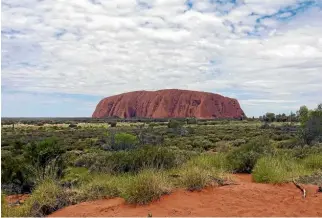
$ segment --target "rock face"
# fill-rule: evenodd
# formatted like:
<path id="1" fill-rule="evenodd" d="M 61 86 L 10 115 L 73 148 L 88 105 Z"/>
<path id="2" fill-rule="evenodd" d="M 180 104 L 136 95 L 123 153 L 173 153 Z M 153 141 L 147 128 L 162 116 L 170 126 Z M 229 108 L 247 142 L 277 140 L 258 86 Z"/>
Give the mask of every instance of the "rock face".
<path id="1" fill-rule="evenodd" d="M 167 118 L 192 117 L 209 119 L 216 118 L 240 118 L 245 116 L 245 115 L 237 100 L 212 93 L 173 89 L 166 89 L 168 90 L 150 91 L 136 91 L 113 96 L 102 99 L 97 106 L 92 116 L 94 118 L 114 117 L 127 118 L 137 117 L 142 118 Z"/>

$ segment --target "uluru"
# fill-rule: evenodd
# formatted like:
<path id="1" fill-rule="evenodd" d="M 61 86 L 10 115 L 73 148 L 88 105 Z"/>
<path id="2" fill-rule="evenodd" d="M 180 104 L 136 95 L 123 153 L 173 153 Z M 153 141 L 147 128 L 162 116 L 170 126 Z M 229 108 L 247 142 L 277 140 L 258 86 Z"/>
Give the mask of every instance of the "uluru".
<path id="1" fill-rule="evenodd" d="M 92 116 L 94 118 L 106 118 L 110 117 L 129 118 L 174 118 L 193 117 L 203 119 L 228 118 L 243 118 L 245 115 L 239 104 L 238 100 L 217 94 L 206 92 L 185 90 L 173 89 L 164 89 L 166 90 L 150 91 L 137 91 L 129 92 L 104 98 L 98 104 Z"/>

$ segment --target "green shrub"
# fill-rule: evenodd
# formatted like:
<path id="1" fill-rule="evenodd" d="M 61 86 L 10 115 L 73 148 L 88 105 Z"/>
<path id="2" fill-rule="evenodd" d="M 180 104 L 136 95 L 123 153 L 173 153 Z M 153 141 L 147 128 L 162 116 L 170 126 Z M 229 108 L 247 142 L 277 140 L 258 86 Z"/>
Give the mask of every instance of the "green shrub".
<path id="1" fill-rule="evenodd" d="M 188 118 L 187 120 L 187 124 L 198 124 L 198 120 L 195 118 Z"/>
<path id="2" fill-rule="evenodd" d="M 45 179 L 47 176 L 60 177 L 60 173 L 65 166 L 63 161 L 62 156 L 65 152 L 64 148 L 59 142 L 57 138 L 47 138 L 39 142 L 33 143 L 28 144 L 25 149 L 25 159 L 34 169 L 36 179 L 40 181 Z"/>
<path id="3" fill-rule="evenodd" d="M 225 135 L 220 138 L 224 141 L 228 141 L 235 140 L 235 137 L 230 135 Z"/>
<path id="4" fill-rule="evenodd" d="M 92 166 L 100 157 L 105 156 L 109 157 L 109 153 L 105 152 L 98 153 L 96 152 L 93 152 L 89 153 L 82 154 L 75 160 L 74 165 L 76 167 L 84 167 L 88 168 Z"/>
<path id="5" fill-rule="evenodd" d="M 214 170 L 215 170 L 218 172 L 225 172 L 230 170 L 230 166 L 228 162 L 225 154 L 219 153 L 217 154 L 204 154 L 191 158 L 185 165 L 187 168 L 192 167 L 199 167 L 203 169 Z"/>
<path id="6" fill-rule="evenodd" d="M 174 129 L 181 128 L 183 126 L 183 122 L 176 120 L 169 120 L 168 124 L 168 128 L 173 128 Z"/>
<path id="7" fill-rule="evenodd" d="M 322 154 L 322 147 L 320 146 L 307 146 L 307 145 L 303 147 L 296 147 L 291 150 L 290 151 L 290 152 L 294 158 L 301 159 L 305 159 L 303 158 L 310 156 L 308 155 L 318 154 Z"/>
<path id="8" fill-rule="evenodd" d="M 202 137 L 198 136 L 196 137 L 195 137 L 192 143 L 192 146 L 195 148 L 201 148 L 205 150 L 207 150 L 211 148 L 215 147 L 215 143 L 212 142 Z"/>
<path id="9" fill-rule="evenodd" d="M 322 154 L 313 154 L 311 155 L 310 155 L 303 159 L 303 164 L 309 169 L 314 170 L 318 170 L 322 171 Z"/>
<path id="10" fill-rule="evenodd" d="M 128 203 L 141 204 L 146 204 L 154 200 L 159 199 L 162 195 L 170 193 L 171 187 L 169 183 L 168 183 L 164 174 L 160 172 L 156 172 L 153 170 L 144 170 L 134 177 L 131 177 L 126 186 L 124 190 L 123 196 Z"/>
<path id="11" fill-rule="evenodd" d="M 1 180 L 2 184 L 8 184 L 12 186 L 12 188 L 3 188 L 2 191 L 4 191 L 8 193 L 9 194 L 13 194 L 20 193 L 22 190 L 23 186 L 27 186 L 31 187 L 33 184 L 33 179 L 30 170 L 32 168 L 26 161 L 23 156 L 19 155 L 20 156 L 12 156 L 13 154 L 11 152 L 9 153 L 1 151 Z"/>
<path id="12" fill-rule="evenodd" d="M 69 183 L 72 185 L 76 185 L 80 182 L 82 182 L 88 180 L 91 176 L 88 169 L 84 167 L 70 167 L 66 169 L 64 173 L 64 177 L 62 178 L 62 182 L 65 183 Z"/>
<path id="13" fill-rule="evenodd" d="M 76 162 L 76 166 L 89 168 L 92 172 L 116 173 L 129 172 L 137 172 L 145 168 L 164 169 L 168 169 L 179 165 L 185 162 L 191 156 L 190 152 L 183 151 L 179 150 L 173 150 L 169 148 L 165 147 L 155 146 L 145 146 L 141 148 L 129 151 L 108 152 L 104 152 L 91 154 L 85 154 L 80 157 Z"/>
<path id="14" fill-rule="evenodd" d="M 306 184 L 320 185 L 321 187 L 322 181 L 322 172 L 315 172 L 315 173 L 308 175 L 300 176 L 297 180 L 299 183 Z"/>
<path id="15" fill-rule="evenodd" d="M 131 171 L 136 171 L 136 172 L 145 168 L 164 169 L 168 169 L 180 165 L 186 161 L 191 156 L 189 152 L 187 152 L 179 150 L 173 150 L 169 148 L 161 147 L 150 146 L 146 146 L 145 148 L 139 149 L 134 152 L 133 151 L 130 155 L 131 161 Z"/>
<path id="16" fill-rule="evenodd" d="M 231 146 L 229 142 L 221 141 L 217 141 L 215 145 L 217 153 L 218 152 L 228 152 L 231 148 Z"/>
<path id="17" fill-rule="evenodd" d="M 276 133 L 278 134 L 272 134 L 271 138 L 276 141 L 281 141 L 291 139 L 292 137 L 286 134 Z"/>
<path id="18" fill-rule="evenodd" d="M 252 140 L 236 149 L 232 151 L 228 154 L 227 158 L 232 167 L 233 171 L 240 173 L 250 173 L 252 170 L 256 162 L 260 157 L 274 153 L 273 152 L 273 148 L 269 141 L 269 138 L 265 137 L 259 137 Z"/>
<path id="19" fill-rule="evenodd" d="M 236 147 L 240 147 L 239 146 L 246 143 L 246 140 L 244 139 L 237 139 L 231 142 L 232 146 Z"/>
<path id="20" fill-rule="evenodd" d="M 117 126 L 117 122 L 115 121 L 111 121 L 108 123 L 110 126 L 111 127 L 116 127 Z"/>
<path id="21" fill-rule="evenodd" d="M 137 137 L 134 135 L 126 133 L 118 133 L 116 134 L 115 135 L 115 142 L 110 145 L 113 151 L 114 150 L 122 150 L 133 149 L 137 145 L 138 141 Z"/>
<path id="22" fill-rule="evenodd" d="M 298 140 L 296 138 L 292 138 L 292 139 L 285 140 L 278 142 L 277 147 L 278 148 L 282 148 L 291 149 L 297 147 L 299 144 Z"/>
<path id="23" fill-rule="evenodd" d="M 268 157 L 263 157 L 259 159 L 254 168 L 252 174 L 254 181 L 262 183 L 281 183 L 290 181 L 293 178 L 297 178 L 298 176 L 307 174 L 308 172 L 303 165 L 301 165 L 293 160 L 285 158 L 280 157 L 276 157 L 266 156 Z"/>

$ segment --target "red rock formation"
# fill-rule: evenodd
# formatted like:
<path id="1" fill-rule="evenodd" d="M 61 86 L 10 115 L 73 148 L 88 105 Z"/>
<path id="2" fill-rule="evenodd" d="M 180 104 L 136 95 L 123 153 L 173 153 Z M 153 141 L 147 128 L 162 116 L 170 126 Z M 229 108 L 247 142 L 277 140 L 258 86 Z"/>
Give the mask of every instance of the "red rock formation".
<path id="1" fill-rule="evenodd" d="M 100 118 L 116 116 L 122 118 L 140 117 L 141 118 L 158 118 L 181 117 L 188 117 L 205 118 L 209 119 L 214 118 L 239 118 L 244 116 L 244 113 L 236 99 L 234 99 L 211 93 L 194 91 L 171 89 L 166 90 L 152 91 L 136 91 L 113 96 L 102 99 L 97 106 L 92 116 L 94 118 Z"/>

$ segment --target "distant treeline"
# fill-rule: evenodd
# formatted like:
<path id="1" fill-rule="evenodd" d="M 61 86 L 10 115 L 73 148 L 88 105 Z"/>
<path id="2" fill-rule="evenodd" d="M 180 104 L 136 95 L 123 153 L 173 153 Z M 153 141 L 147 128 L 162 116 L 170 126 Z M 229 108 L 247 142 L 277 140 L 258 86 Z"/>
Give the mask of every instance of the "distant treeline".
<path id="1" fill-rule="evenodd" d="M 20 118 L 16 117 L 15 118 L 11 118 L 5 117 L 7 118 L 1 118 L 1 125 L 10 125 L 16 123 L 36 125 L 39 124 L 61 124 L 66 123 L 64 124 L 83 123 L 99 123 L 122 122 L 130 122 L 128 123 L 141 122 L 147 123 L 154 122 L 167 122 L 170 120 L 174 120 L 186 122 L 187 120 L 191 120 L 193 119 L 199 122 L 216 121 L 223 121 L 227 120 L 236 121 L 245 119 L 247 118 L 220 118 L 206 119 L 188 118 L 190 117 L 184 118 L 141 118 L 137 117 L 129 118 L 124 118 L 112 117 L 102 118 L 80 117 L 44 117 L 28 118 L 24 117 Z"/>

